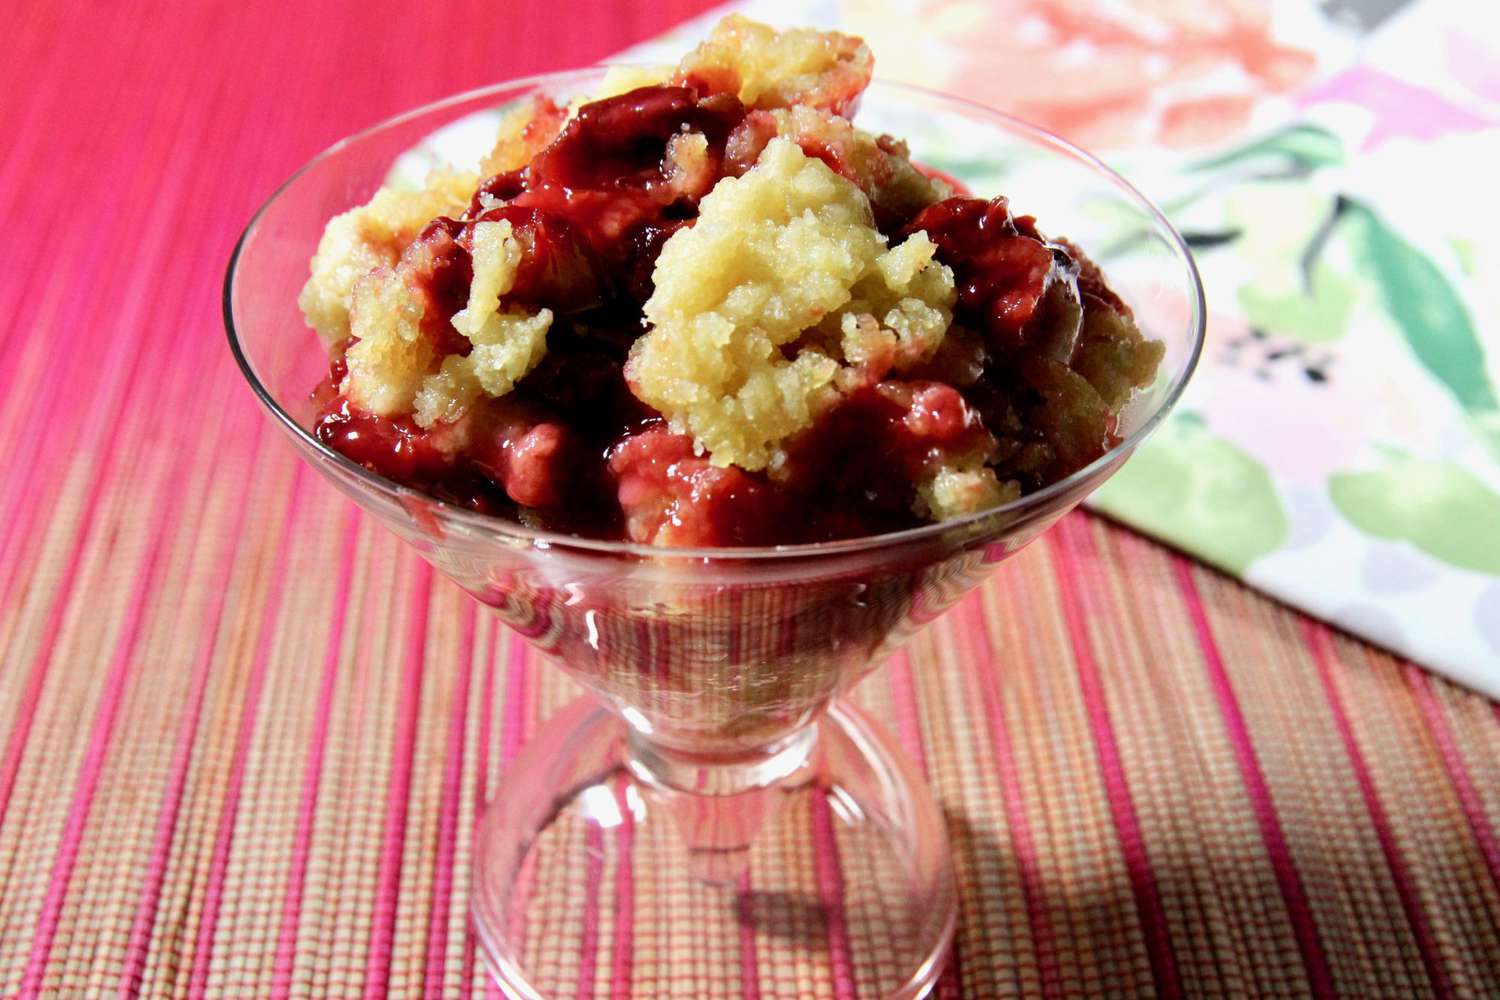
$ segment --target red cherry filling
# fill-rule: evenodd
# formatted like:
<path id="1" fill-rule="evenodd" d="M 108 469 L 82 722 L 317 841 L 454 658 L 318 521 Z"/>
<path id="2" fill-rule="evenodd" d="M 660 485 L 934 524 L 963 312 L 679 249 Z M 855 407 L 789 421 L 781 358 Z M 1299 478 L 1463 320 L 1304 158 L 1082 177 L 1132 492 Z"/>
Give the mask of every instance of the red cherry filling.
<path id="1" fill-rule="evenodd" d="M 734 94 L 739 81 L 707 74 L 587 104 L 564 126 L 562 111 L 546 101 L 519 141 L 541 147 L 528 166 L 485 179 L 463 217 L 434 219 L 404 252 L 399 272 L 423 297 L 422 333 L 440 354 L 468 355 L 472 345 L 450 323 L 468 299 L 476 225 L 506 221 L 522 255 L 504 306 L 553 311 L 546 356 L 508 395 L 474 400 L 457 421 L 421 428 L 408 416 L 380 417 L 355 408 L 337 389 L 347 373 L 340 355 L 314 396 L 317 438 L 368 469 L 452 503 L 559 531 L 680 546 L 770 545 L 856 537 L 913 527 L 917 485 L 941 466 L 989 461 L 1003 478 L 1033 489 L 1089 462 L 1113 441 L 1113 417 L 1087 379 L 1068 365 L 1082 316 L 1103 309 L 1129 314 L 1092 264 L 1068 244 L 1044 242 L 1030 217 L 1012 215 L 1005 199 L 951 198 L 938 202 L 895 140 L 858 138 L 847 123 L 805 119 L 792 139 L 870 195 L 878 226 L 896 241 L 924 229 L 959 280 L 955 322 L 984 336 L 952 336 L 919 370 L 889 381 L 889 363 L 869 367 L 866 384 L 850 388 L 804 432 L 787 442 L 784 461 L 769 474 L 717 466 L 632 394 L 623 376 L 624 361 L 641 328 L 641 305 L 652 295 L 654 263 L 665 241 L 697 217 L 698 201 L 724 176 L 745 173 L 780 127 L 774 114 L 746 111 Z M 868 67 L 852 66 L 848 79 L 833 80 L 822 107 L 847 111 L 868 75 Z"/>
<path id="2" fill-rule="evenodd" d="M 562 214 L 512 203 L 484 211 L 464 227 L 459 242 L 466 250 L 472 250 L 473 230 L 476 223 L 508 221 L 521 250 L 521 257 L 512 288 L 505 294 L 509 304 L 551 309 L 558 314 L 582 312 L 602 305 L 607 296 L 607 277 L 591 248 L 575 226 Z"/>
<path id="3" fill-rule="evenodd" d="M 471 446 L 470 458 L 477 469 L 502 486 L 509 497 L 519 506 L 544 509 L 565 506 L 569 489 L 583 467 L 584 445 L 567 426 L 523 409 L 492 408 L 492 421 L 478 431 L 478 440 Z"/>
<path id="4" fill-rule="evenodd" d="M 707 457 L 695 454 L 692 439 L 656 423 L 625 437 L 610 450 L 609 466 L 629 537 L 680 546 L 761 545 L 824 541 L 903 529 L 920 523 L 912 510 L 915 482 L 929 469 L 951 457 L 987 447 L 990 439 L 977 414 L 953 387 L 937 384 L 887 382 L 854 391 L 789 445 L 785 467 L 772 476 L 713 466 Z"/>
<path id="5" fill-rule="evenodd" d="M 1030 216 L 1013 216 L 1004 196 L 987 201 L 962 197 L 947 198 L 922 210 L 906 225 L 902 235 L 924 230 L 938 248 L 938 259 L 954 269 L 959 295 L 956 318 L 984 331 L 991 346 L 997 351 L 1013 351 L 1027 346 L 1028 332 L 1052 281 L 1066 278 L 1073 265 L 1067 251 L 1044 242 Z"/>
<path id="6" fill-rule="evenodd" d="M 659 422 L 624 438 L 609 451 L 609 471 L 615 480 L 617 501 L 624 515 L 627 537 L 678 546 L 770 545 L 777 536 L 778 508 L 776 492 L 766 480 L 734 467 L 716 467 L 705 457 L 695 455 L 691 437 L 673 433 Z"/>
<path id="7" fill-rule="evenodd" d="M 730 131 L 744 116 L 745 110 L 733 93 L 716 93 L 701 99 L 698 89 L 684 86 L 648 86 L 584 105 L 553 143 L 536 156 L 529 168 L 530 181 L 536 185 L 554 185 L 569 189 L 617 190 L 630 188 L 653 189 L 664 179 L 660 170 L 667 141 L 680 132 L 703 132 L 711 146 L 721 150 Z"/>

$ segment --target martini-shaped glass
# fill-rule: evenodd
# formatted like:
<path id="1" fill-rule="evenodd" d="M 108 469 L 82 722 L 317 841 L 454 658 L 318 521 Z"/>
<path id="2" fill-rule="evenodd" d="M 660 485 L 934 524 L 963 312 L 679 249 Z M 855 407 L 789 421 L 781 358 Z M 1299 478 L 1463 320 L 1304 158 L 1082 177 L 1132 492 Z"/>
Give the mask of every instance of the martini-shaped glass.
<path id="1" fill-rule="evenodd" d="M 473 854 L 473 913 L 488 966 L 508 992 L 520 997 L 663 995 L 914 997 L 928 992 L 944 965 L 956 922 L 956 894 L 942 816 L 922 780 L 879 724 L 840 698 L 918 628 L 933 619 L 1101 484 L 1161 420 L 1190 376 L 1202 345 L 1202 292 L 1188 249 L 1159 212 L 1117 174 L 1058 138 L 976 104 L 879 81 L 864 96 L 859 124 L 909 138 L 916 158 L 937 165 L 984 197 L 999 193 L 1089 251 L 1165 355 L 1157 379 L 1126 408 L 1119 447 L 1051 487 L 975 516 L 898 533 L 818 545 L 686 550 L 579 539 L 457 509 L 377 476 L 319 443 L 309 432 L 309 393 L 326 370 L 326 355 L 298 311 L 296 298 L 325 221 L 366 199 L 393 175 L 417 175 L 439 159 L 470 166 L 491 140 L 496 108 L 543 91 L 563 99 L 590 92 L 603 70 L 592 69 L 508 82 L 411 111 L 338 143 L 305 166 L 273 195 L 245 229 L 228 270 L 224 309 L 232 350 L 252 390 L 309 463 L 582 684 L 589 694 L 551 719 L 509 768 L 477 828 Z"/>

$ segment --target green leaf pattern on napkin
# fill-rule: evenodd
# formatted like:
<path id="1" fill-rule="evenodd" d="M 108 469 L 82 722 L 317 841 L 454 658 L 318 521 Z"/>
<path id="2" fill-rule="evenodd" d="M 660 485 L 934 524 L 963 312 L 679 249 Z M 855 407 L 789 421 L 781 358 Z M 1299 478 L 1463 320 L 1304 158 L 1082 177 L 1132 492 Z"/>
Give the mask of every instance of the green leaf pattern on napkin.
<path id="1" fill-rule="evenodd" d="M 1326 195 L 1295 182 L 1271 181 L 1250 184 L 1232 191 L 1226 198 L 1225 211 L 1228 224 L 1244 234 L 1234 252 L 1242 255 L 1249 268 L 1249 278 L 1237 291 L 1237 301 L 1250 325 L 1307 343 L 1327 343 L 1345 336 L 1355 304 L 1355 284 L 1349 274 L 1333 264 L 1327 254 L 1314 252 L 1330 235 L 1324 231 L 1331 211 Z"/>
<path id="2" fill-rule="evenodd" d="M 1422 366 L 1452 394 L 1496 458 L 1500 462 L 1500 403 L 1486 373 L 1485 354 L 1469 313 L 1455 288 L 1433 262 L 1394 232 L 1367 206 L 1351 200 L 1347 214 L 1351 241 L 1379 290 L 1386 309 Z"/>
<path id="3" fill-rule="evenodd" d="M 1371 471 L 1336 474 L 1328 483 L 1335 506 L 1355 527 L 1378 538 L 1408 542 L 1429 555 L 1452 566 L 1484 573 L 1500 574 L 1500 496 L 1461 465 L 1392 454 L 1381 468 Z"/>
<path id="4" fill-rule="evenodd" d="M 1276 549 L 1288 537 L 1288 519 L 1267 470 L 1238 446 L 1211 432 L 1196 414 L 1180 412 L 1163 425 L 1094 496 L 1096 508 L 1197 554 L 1209 562 L 1231 572 L 1242 573 L 1257 558 Z"/>
<path id="5" fill-rule="evenodd" d="M 1343 143 L 1337 135 L 1319 126 L 1307 123 L 1294 123 L 1242 145 L 1223 154 L 1202 160 L 1188 168 L 1192 171 L 1212 171 L 1241 166 L 1258 160 L 1284 163 L 1291 166 L 1295 171 L 1304 173 L 1320 167 L 1342 163 L 1345 158 Z"/>
<path id="6" fill-rule="evenodd" d="M 1485 346 L 1457 282 L 1436 261 L 1406 238 L 1371 203 L 1340 192 L 1346 153 L 1337 135 L 1315 126 L 1293 125 L 1182 170 L 1191 187 L 1174 202 L 1177 213 L 1189 213 L 1212 238 L 1198 241 L 1200 262 L 1229 265 L 1214 275 L 1233 274 L 1235 282 L 1208 282 L 1220 296 L 1232 289 L 1239 316 L 1257 339 L 1259 358 L 1219 362 L 1257 365 L 1260 378 L 1278 378 L 1277 358 L 1323 351 L 1337 381 L 1344 351 L 1383 353 L 1376 339 L 1396 337 L 1422 372 L 1451 399 L 1469 433 L 1500 466 L 1500 398 L 1487 372 Z M 1278 548 L 1288 536 L 1286 515 L 1277 502 L 1275 462 L 1269 470 L 1236 444 L 1253 430 L 1226 422 L 1215 436 L 1197 418 L 1171 422 L 1105 489 L 1097 506 L 1237 573 Z M 1500 494 L 1465 464 L 1432 454 L 1410 455 L 1392 442 L 1371 438 L 1378 460 L 1328 468 L 1323 489 L 1335 516 L 1370 539 L 1403 542 L 1454 568 L 1500 576 Z M 1293 413 L 1268 413 L 1265 418 L 1296 448 L 1296 433 L 1320 433 Z M 1320 373 L 1318 391 L 1341 390 L 1347 409 L 1369 388 L 1354 384 L 1325 387 Z M 1308 398 L 1305 384 L 1286 398 Z M 1474 266 L 1459 256 L 1460 272 Z M 1255 429 L 1264 454 L 1264 431 Z"/>

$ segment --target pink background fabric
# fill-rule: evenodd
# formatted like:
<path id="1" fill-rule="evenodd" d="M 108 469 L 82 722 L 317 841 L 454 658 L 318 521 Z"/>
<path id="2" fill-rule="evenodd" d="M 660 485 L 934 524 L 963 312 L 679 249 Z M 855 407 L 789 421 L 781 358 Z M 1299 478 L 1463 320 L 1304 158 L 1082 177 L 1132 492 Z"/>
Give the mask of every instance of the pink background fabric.
<path id="1" fill-rule="evenodd" d="M 0 67 L 0 415 L 0 967 L 0 995 L 483 995 L 465 903 L 473 816 L 528 733 L 576 692 L 496 623 L 302 467 L 258 409 L 231 362 L 219 321 L 222 274 L 238 231 L 279 182 L 330 141 L 406 107 L 503 78 L 593 62 L 696 14 L 704 3 L 157 3 L 10 3 L 0 13 L 8 57 Z M 1270 602 L 1226 578 L 1098 518 L 1077 514 L 1022 556 L 857 691 L 923 764 L 950 819 L 963 902 L 956 961 L 942 995 L 1480 995 L 1500 993 L 1500 708 Z M 742 981 L 709 985 L 734 996 L 790 995 L 778 969 L 749 964 Z M 636 994 L 661 993 L 665 982 L 635 969 Z M 693 941 L 638 924 L 680 951 Z"/>

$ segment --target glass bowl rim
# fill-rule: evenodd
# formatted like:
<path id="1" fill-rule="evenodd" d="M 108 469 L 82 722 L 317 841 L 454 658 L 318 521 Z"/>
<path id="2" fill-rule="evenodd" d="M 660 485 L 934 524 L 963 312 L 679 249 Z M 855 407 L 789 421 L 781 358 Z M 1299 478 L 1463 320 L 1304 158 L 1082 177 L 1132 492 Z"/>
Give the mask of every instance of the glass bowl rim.
<path id="1" fill-rule="evenodd" d="M 972 529 L 990 520 L 1010 523 L 1014 517 L 1045 508 L 1048 502 L 1072 490 L 1139 445 L 1162 422 L 1180 398 L 1201 357 L 1205 339 L 1206 305 L 1200 274 L 1189 246 L 1164 214 L 1131 183 L 1091 153 L 1049 131 L 974 100 L 909 83 L 874 78 L 871 89 L 914 95 L 958 106 L 992 119 L 1009 131 L 1053 153 L 1077 160 L 1105 179 L 1151 218 L 1185 265 L 1191 285 L 1191 345 L 1186 359 L 1174 374 L 1162 400 L 1141 425 L 1093 461 L 1044 488 L 999 505 L 956 518 L 892 532 L 833 541 L 748 547 L 675 547 L 591 538 L 527 527 L 515 521 L 467 510 L 397 483 L 362 466 L 317 439 L 292 416 L 260 378 L 242 346 L 234 317 L 233 296 L 241 253 L 264 216 L 281 195 L 318 164 L 368 135 L 433 113 L 502 92 L 536 90 L 551 84 L 581 81 L 619 63 L 601 63 L 593 66 L 531 75 L 485 85 L 400 112 L 338 140 L 308 160 L 276 188 L 251 217 L 235 244 L 223 279 L 222 310 L 230 350 L 241 373 L 263 406 L 291 435 L 358 481 L 396 500 L 419 503 L 470 530 L 540 549 L 560 548 L 639 558 L 712 561 L 809 558 L 893 547 Z"/>

